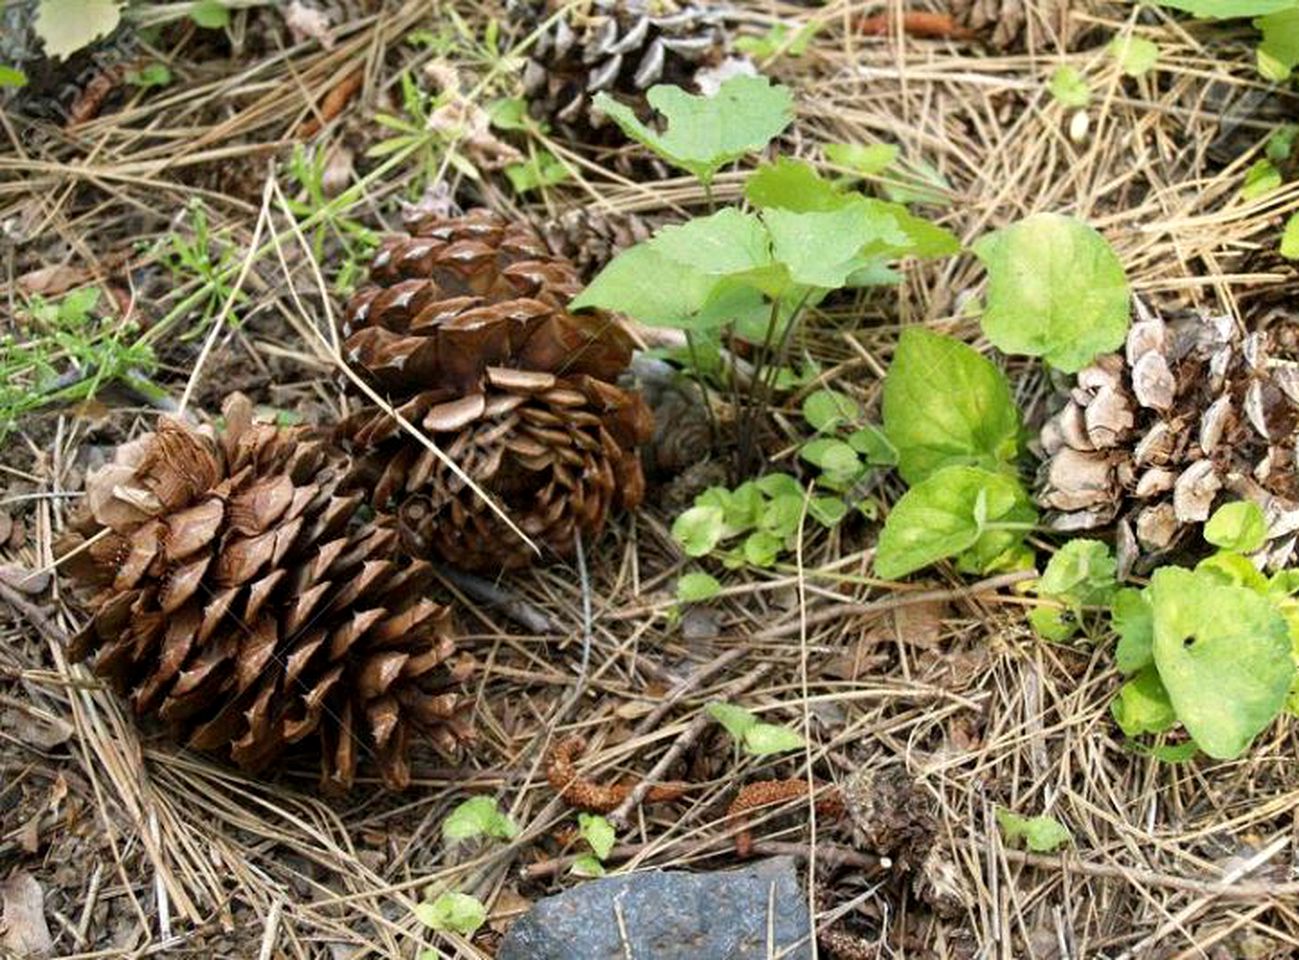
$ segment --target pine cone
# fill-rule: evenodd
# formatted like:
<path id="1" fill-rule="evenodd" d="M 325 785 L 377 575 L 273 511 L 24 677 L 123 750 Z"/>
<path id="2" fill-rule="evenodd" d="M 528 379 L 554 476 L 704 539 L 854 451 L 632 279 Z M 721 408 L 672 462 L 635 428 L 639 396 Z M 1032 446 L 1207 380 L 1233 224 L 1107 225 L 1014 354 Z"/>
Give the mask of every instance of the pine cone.
<path id="1" fill-rule="evenodd" d="M 397 532 L 390 517 L 360 523 L 355 514 L 362 497 L 338 493 L 347 462 L 303 428 L 282 428 L 253 422 L 251 403 L 237 394 L 225 404 L 226 430 L 218 437 L 164 418 L 155 431 L 119 448 L 114 461 L 87 479 L 87 508 L 60 544 L 67 572 L 91 594 L 92 619 L 70 644 L 74 662 L 95 654 L 94 671 L 129 700 L 136 714 L 158 716 L 190 748 L 218 753 L 251 773 L 266 771 L 296 744 L 316 741 L 325 789 L 347 789 L 362 756 L 374 753 L 384 782 L 397 789 L 408 784 L 407 751 L 413 728 L 425 731 L 442 751 L 452 753 L 468 732 L 457 718 L 448 660 L 454 649 L 449 610 L 423 597 L 432 572 L 427 562 L 403 563 L 396 558 Z"/>
<path id="2" fill-rule="evenodd" d="M 986 39 L 990 46 L 998 50 L 1015 52 L 1030 48 L 1041 49 L 1052 47 L 1057 38 L 1066 50 L 1069 45 L 1069 3 L 1065 0 L 951 0 L 951 11 L 957 23 Z"/>
<path id="3" fill-rule="evenodd" d="M 724 45 L 720 8 L 692 3 L 655 3 L 650 0 L 590 0 L 564 13 L 540 34 L 530 51 L 522 81 L 534 117 L 551 122 L 568 135 L 581 142 L 598 142 L 591 134 L 607 122 L 601 113 L 592 110 L 592 99 L 599 91 L 639 100 L 648 88 L 661 82 L 695 90 L 695 72 L 722 60 Z M 530 33 L 560 8 L 547 0 L 517 0 L 509 7 Z"/>
<path id="4" fill-rule="evenodd" d="M 656 220 L 634 213 L 617 213 L 585 207 L 568 210 L 564 214 L 540 224 L 540 230 L 550 251 L 557 257 L 569 260 L 583 279 L 590 280 L 618 254 L 630 247 L 649 239 L 660 224 Z"/>
<path id="5" fill-rule="evenodd" d="M 1038 502 L 1052 512 L 1047 520 L 1056 530 L 1092 530 L 1116 520 L 1123 568 L 1146 569 L 1193 534 L 1223 498 L 1245 498 L 1260 504 L 1270 525 L 1266 565 L 1274 570 L 1292 561 L 1299 525 L 1299 481 L 1296 477 L 1296 432 L 1299 427 L 1299 330 L 1289 321 L 1245 335 L 1230 317 L 1186 317 L 1169 324 L 1144 312 L 1129 334 L 1124 355 L 1106 355 L 1079 373 L 1063 409 L 1044 426 L 1039 440 L 1047 457 L 1040 475 Z"/>
<path id="6" fill-rule="evenodd" d="M 551 256 L 532 229 L 480 210 L 457 219 L 417 218 L 407 224 L 413 235 L 388 241 L 373 261 L 370 283 L 355 295 L 347 308 L 347 353 L 351 362 L 393 401 L 399 415 L 423 429 L 475 483 L 489 492 L 533 542 L 562 556 L 571 553 L 577 535 L 595 536 L 612 506 L 635 507 L 643 496 L 644 481 L 634 448 L 649 438 L 654 425 L 640 397 L 613 385 L 630 360 L 631 343 L 611 316 L 598 312 L 573 315 L 564 308 L 581 284 L 571 264 Z M 467 570 L 496 570 L 529 565 L 533 552 L 473 490 L 432 451 L 403 431 L 395 418 L 378 406 L 366 406 L 339 426 L 339 435 L 359 455 L 355 481 L 365 485 L 378 509 L 397 508 L 405 547 L 416 555 L 440 557 Z"/>

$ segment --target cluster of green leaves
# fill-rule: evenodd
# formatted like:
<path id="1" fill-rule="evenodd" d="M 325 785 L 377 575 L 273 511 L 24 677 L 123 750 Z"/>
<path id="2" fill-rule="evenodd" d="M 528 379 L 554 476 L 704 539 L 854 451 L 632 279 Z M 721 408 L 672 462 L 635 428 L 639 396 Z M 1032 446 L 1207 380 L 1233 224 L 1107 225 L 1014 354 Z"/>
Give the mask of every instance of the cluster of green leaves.
<path id="1" fill-rule="evenodd" d="M 605 874 L 604 862 L 612 851 L 616 837 L 615 829 L 605 817 L 596 814 L 580 813 L 578 817 L 579 835 L 589 848 L 589 852 L 581 854 L 574 860 L 571 870 L 575 875 L 585 877 L 599 877 Z"/>
<path id="2" fill-rule="evenodd" d="M 495 798 L 476 795 L 459 804 L 443 821 L 442 834 L 445 841 L 452 844 L 478 840 L 510 840 L 518 834 L 518 827 L 509 815 L 501 811 Z M 451 932 L 467 936 L 479 929 L 486 920 L 486 906 L 472 895 L 450 890 L 430 890 L 426 898 L 414 908 L 415 917 L 424 925 L 437 932 Z M 422 960 L 439 956 L 431 950 L 420 954 Z"/>
<path id="3" fill-rule="evenodd" d="M 175 280 L 181 283 L 197 283 L 202 296 L 196 305 L 201 309 L 201 321 L 183 335 L 180 339 L 191 339 L 200 335 L 234 293 L 233 281 L 234 271 L 239 259 L 239 253 L 232 244 L 219 241 L 212 235 L 205 207 L 196 197 L 188 206 L 190 236 L 181 231 L 174 232 L 165 240 L 164 258 Z M 235 303 L 244 303 L 249 298 L 245 292 L 239 291 L 235 296 Z"/>
<path id="4" fill-rule="evenodd" d="M 1056 819 L 1048 815 L 1025 817 L 1003 808 L 998 808 L 996 814 L 999 825 L 1005 840 L 1012 845 L 1022 842 L 1030 851 L 1042 853 L 1053 852 L 1073 839 L 1070 831 Z"/>
<path id="5" fill-rule="evenodd" d="M 1276 82 L 1283 82 L 1289 79 L 1299 62 L 1299 0 L 1153 0 L 1157 5 L 1186 12 L 1197 18 L 1223 20 L 1249 18 L 1261 35 L 1257 51 L 1257 66 L 1263 77 Z"/>
<path id="6" fill-rule="evenodd" d="M 325 184 L 328 156 L 326 150 L 306 148 L 296 143 L 286 171 L 297 188 L 295 195 L 285 202 L 296 218 L 312 221 L 309 237 L 314 257 L 320 263 L 330 262 L 339 264 L 333 268 L 335 289 L 343 296 L 350 294 L 364 273 L 365 264 L 378 245 L 378 237 L 373 231 L 342 213 L 339 205 L 326 195 Z M 325 257 L 325 245 L 331 238 L 341 249 L 341 256 Z"/>
<path id="7" fill-rule="evenodd" d="M 678 516 L 672 525 L 672 536 L 692 558 L 714 555 L 732 570 L 747 564 L 767 568 L 774 566 L 783 554 L 794 549 L 804 516 L 805 502 L 807 515 L 823 526 L 832 528 L 843 519 L 848 509 L 840 495 L 807 495 L 795 478 L 785 473 L 771 473 L 752 481 L 747 481 L 733 490 L 718 486 L 710 488 L 699 495 L 691 507 Z M 716 580 L 683 579 L 678 589 L 678 599 L 685 603 L 715 596 Z"/>
<path id="8" fill-rule="evenodd" d="M 20 313 L 16 332 L 0 335 L 0 438 L 8 433 L 17 417 L 51 403 L 71 403 L 91 398 L 104 383 L 123 380 L 142 393 L 153 393 L 158 389 L 146 379 L 157 366 L 152 350 L 137 340 L 134 326 L 106 320 L 95 311 L 102 292 L 94 286 L 72 291 L 56 303 L 34 295 Z"/>
<path id="9" fill-rule="evenodd" d="M 1299 571 L 1285 570 L 1266 578 L 1246 556 L 1265 545 L 1267 528 L 1262 511 L 1252 502 L 1226 503 L 1211 517 L 1204 530 L 1206 539 L 1220 549 L 1191 569 L 1169 565 L 1156 570 L 1144 589 L 1121 588 L 1115 579 L 1115 562 L 1107 546 L 1091 540 L 1072 540 L 1054 555 L 1037 587 L 1051 605 L 1034 614 L 1034 625 L 1051 639 L 1066 639 L 1076 631 L 1083 607 L 1108 607 L 1119 640 L 1115 662 L 1127 679 L 1112 704 L 1113 717 L 1129 737 L 1164 734 L 1180 723 L 1191 740 L 1173 747 L 1157 746 L 1153 752 L 1164 760 L 1186 759 L 1199 750 L 1215 758 L 1235 758 L 1284 708 L 1296 713 L 1299 703 L 1296 664 L 1299 659 Z"/>
<path id="10" fill-rule="evenodd" d="M 528 135 L 527 147 L 528 155 L 526 160 L 507 165 L 503 171 L 516 193 L 521 194 L 559 184 L 571 176 L 571 170 L 549 150 L 537 145 L 537 140 L 548 132 L 548 126 L 529 115 L 526 101 L 518 96 L 496 100 L 489 106 L 488 111 L 493 127 L 500 130 Z"/>
<path id="11" fill-rule="evenodd" d="M 817 485 L 840 495 L 849 494 L 855 507 L 869 517 L 875 514 L 875 503 L 852 495 L 872 469 L 894 467 L 897 463 L 897 451 L 878 427 L 868 422 L 860 405 L 852 398 L 838 391 L 823 389 L 809 394 L 801 405 L 804 418 L 816 435 L 800 447 L 800 458 L 820 468 L 820 473 L 816 480 Z M 840 499 L 835 507 L 829 504 L 820 507 L 822 511 L 832 510 L 829 517 L 841 519 L 849 507 Z"/>
<path id="12" fill-rule="evenodd" d="M 712 702 L 707 707 L 709 714 L 723 726 L 734 740 L 738 748 L 751 756 L 759 757 L 783 753 L 803 747 L 805 742 L 800 734 L 788 727 L 760 722 L 752 712 L 738 706 L 723 702 Z"/>
<path id="13" fill-rule="evenodd" d="M 1005 565 L 1021 565 L 1022 541 L 1037 520 L 1033 504 L 1014 473 L 1020 445 L 1020 419 L 1006 377 L 998 367 L 962 341 L 914 327 L 903 332 L 883 384 L 882 433 L 896 456 L 898 472 L 910 487 L 890 511 L 876 549 L 875 573 L 885 579 L 896 579 L 946 558 L 954 558 L 962 571 L 983 572 Z"/>

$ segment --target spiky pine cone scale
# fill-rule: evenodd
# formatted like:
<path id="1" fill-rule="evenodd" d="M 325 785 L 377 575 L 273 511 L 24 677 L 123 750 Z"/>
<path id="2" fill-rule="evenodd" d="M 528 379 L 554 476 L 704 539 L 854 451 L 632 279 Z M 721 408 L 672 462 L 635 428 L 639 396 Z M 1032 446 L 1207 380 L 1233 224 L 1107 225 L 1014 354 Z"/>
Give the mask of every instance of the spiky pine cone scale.
<path id="1" fill-rule="evenodd" d="M 248 772 L 263 772 L 295 746 L 315 736 L 326 788 L 349 788 L 362 752 L 376 754 L 384 780 L 398 788 L 409 781 L 407 754 L 413 728 L 429 733 L 441 749 L 452 752 L 468 732 L 458 717 L 450 660 L 455 648 L 448 609 L 421 596 L 433 573 L 426 563 L 404 563 L 396 557 L 397 531 L 391 518 L 357 523 L 358 493 L 339 493 L 347 464 L 304 429 L 254 423 L 248 401 L 237 397 L 226 406 L 227 430 L 217 439 L 171 420 L 119 450 L 116 460 L 87 480 L 87 510 L 60 544 L 69 574 L 91 594 L 92 618 L 69 647 L 74 661 L 94 656 L 94 671 L 128 699 L 137 715 L 157 715 L 188 747 L 221 754 Z"/>
<path id="2" fill-rule="evenodd" d="M 612 318 L 602 313 L 571 314 L 565 306 L 582 285 L 570 263 L 551 255 L 532 229 L 480 211 L 455 219 L 427 218 L 410 223 L 411 236 L 390 240 L 376 257 L 370 285 L 357 292 L 347 310 L 348 360 L 390 398 L 400 418 L 430 434 L 437 451 L 417 441 L 381 406 L 367 404 L 340 425 L 339 436 L 358 454 L 354 482 L 364 486 L 379 509 L 396 508 L 406 548 L 419 555 L 441 558 L 467 569 L 515 568 L 532 562 L 533 551 L 465 481 L 466 476 L 498 500 L 514 523 L 543 547 L 565 556 L 579 535 L 595 535 L 614 506 L 634 507 L 641 500 L 644 484 L 635 448 L 649 436 L 653 425 L 641 398 L 613 384 L 630 360 L 631 344 Z"/>

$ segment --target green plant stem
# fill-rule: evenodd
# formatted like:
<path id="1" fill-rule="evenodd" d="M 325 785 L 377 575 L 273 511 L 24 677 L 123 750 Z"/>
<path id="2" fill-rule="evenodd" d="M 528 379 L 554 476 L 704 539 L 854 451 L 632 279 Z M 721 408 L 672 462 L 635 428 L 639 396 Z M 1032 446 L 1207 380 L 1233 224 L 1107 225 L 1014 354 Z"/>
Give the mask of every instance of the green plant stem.
<path id="1" fill-rule="evenodd" d="M 686 330 L 685 335 L 688 354 L 690 358 L 693 379 L 698 388 L 700 396 L 700 401 L 704 407 L 710 430 L 710 442 L 713 449 L 718 450 L 720 446 L 720 428 L 708 394 L 708 390 L 704 376 L 699 364 L 695 338 L 692 331 Z"/>

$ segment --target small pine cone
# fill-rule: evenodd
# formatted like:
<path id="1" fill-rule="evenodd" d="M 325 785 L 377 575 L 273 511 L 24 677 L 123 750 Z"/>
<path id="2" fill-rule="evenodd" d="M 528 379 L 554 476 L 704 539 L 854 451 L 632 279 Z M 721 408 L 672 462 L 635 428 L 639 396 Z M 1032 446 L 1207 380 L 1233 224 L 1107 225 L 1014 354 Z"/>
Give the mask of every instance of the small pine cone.
<path id="1" fill-rule="evenodd" d="M 164 418 L 156 430 L 120 447 L 113 461 L 86 480 L 86 508 L 59 545 L 65 569 L 89 597 L 92 618 L 70 645 L 74 662 L 94 655 L 93 670 L 129 701 L 136 714 L 159 717 L 187 747 L 219 754 L 253 774 L 272 768 L 296 743 L 317 745 L 325 790 L 350 788 L 359 761 L 373 755 L 386 784 L 399 789 L 409 782 L 407 754 L 412 732 L 425 731 L 443 752 L 454 752 L 468 732 L 459 719 L 448 660 L 455 648 L 448 609 L 423 597 L 433 572 L 426 562 L 403 563 L 396 558 L 397 533 L 390 517 L 361 523 L 355 514 L 362 497 L 338 493 L 347 461 L 304 428 L 285 428 L 254 422 L 248 398 L 236 395 L 225 404 L 226 429 L 218 436 Z"/>
<path id="2" fill-rule="evenodd" d="M 1144 313 L 1128 334 L 1125 353 L 1104 356 L 1079 373 L 1063 407 L 1042 429 L 1040 440 L 1046 458 L 1039 476 L 1038 498 L 1055 530 L 1092 530 L 1116 521 L 1121 569 L 1145 569 L 1189 539 L 1223 499 L 1240 498 L 1257 502 L 1267 517 L 1269 542 L 1261 559 L 1273 570 L 1292 562 L 1299 530 L 1299 481 L 1296 477 L 1296 441 L 1299 428 L 1299 335 L 1290 321 L 1246 335 L 1230 317 L 1186 317 L 1170 323 Z"/>
<path id="3" fill-rule="evenodd" d="M 551 122 L 579 142 L 600 142 L 593 132 L 607 124 L 606 118 L 592 107 L 593 96 L 599 92 L 642 101 L 645 90 L 661 82 L 696 91 L 695 75 L 700 69 L 718 64 L 724 55 L 725 35 L 720 25 L 722 10 L 714 6 L 645 0 L 587 0 L 567 10 L 540 33 L 529 52 L 522 83 L 534 117 Z M 548 0 L 515 0 L 510 5 L 513 13 L 530 33 L 562 6 Z"/>
<path id="4" fill-rule="evenodd" d="M 570 263 L 551 256 L 532 229 L 480 210 L 456 219 L 423 218 L 410 222 L 411 235 L 388 241 L 373 261 L 370 281 L 347 306 L 347 355 L 356 368 L 391 399 L 401 417 L 424 430 L 464 474 L 489 493 L 535 544 L 563 556 L 572 552 L 577 535 L 595 536 L 613 506 L 636 507 L 643 496 L 644 480 L 635 448 L 652 434 L 653 422 L 641 398 L 613 384 L 629 363 L 632 344 L 612 317 L 599 311 L 574 315 L 565 306 L 582 285 Z M 469 571 L 518 568 L 533 562 L 532 550 L 444 460 L 403 430 L 397 420 L 379 406 L 366 406 L 339 426 L 339 436 L 358 453 L 354 482 L 364 485 L 378 509 L 396 508 L 406 549 L 417 555 L 439 557 Z"/>
<path id="5" fill-rule="evenodd" d="M 583 207 L 573 209 L 540 225 L 540 231 L 551 253 L 572 262 L 578 273 L 585 280 L 590 280 L 619 253 L 650 238 L 658 225 L 652 220 L 634 213 L 618 213 Z"/>
<path id="6" fill-rule="evenodd" d="M 1069 36 L 1069 0 L 951 0 L 951 11 L 958 24 L 986 39 L 990 46 L 998 50 L 1014 52 L 1031 48 L 1040 50 L 1053 47 L 1057 39 L 1067 48 Z"/>

